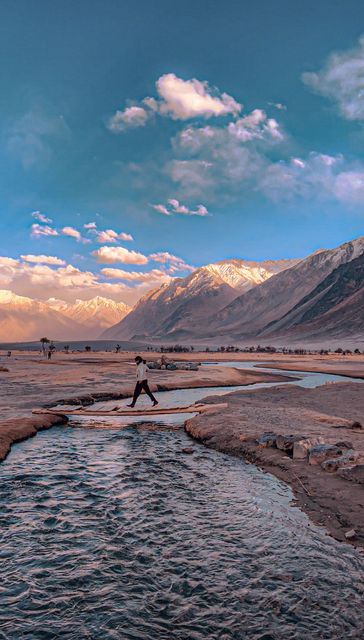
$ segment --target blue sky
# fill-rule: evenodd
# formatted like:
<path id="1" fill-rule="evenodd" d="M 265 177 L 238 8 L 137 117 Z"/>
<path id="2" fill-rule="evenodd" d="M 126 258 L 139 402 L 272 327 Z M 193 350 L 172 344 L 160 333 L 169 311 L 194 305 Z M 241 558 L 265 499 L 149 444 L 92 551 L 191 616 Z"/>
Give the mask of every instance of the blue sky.
<path id="1" fill-rule="evenodd" d="M 0 287 L 36 297 L 87 298 L 99 294 L 133 302 L 150 287 L 177 275 L 186 275 L 193 266 L 232 257 L 256 260 L 303 256 L 321 247 L 331 247 L 363 233 L 364 183 L 363 131 L 364 109 L 364 40 L 364 4 L 358 0 L 284 1 L 252 3 L 244 0 L 126 1 L 118 0 L 42 1 L 2 1 L 0 9 L 0 73 L 2 90 L 0 104 L 1 219 L 0 224 Z"/>

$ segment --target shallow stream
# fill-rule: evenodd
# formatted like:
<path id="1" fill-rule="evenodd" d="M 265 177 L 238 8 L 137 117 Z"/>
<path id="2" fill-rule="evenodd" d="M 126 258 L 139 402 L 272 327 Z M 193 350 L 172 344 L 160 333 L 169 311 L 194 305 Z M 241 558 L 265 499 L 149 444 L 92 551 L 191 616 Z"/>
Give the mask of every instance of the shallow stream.
<path id="1" fill-rule="evenodd" d="M 363 590 L 364 560 L 358 551 L 329 537 L 323 529 L 312 524 L 304 513 L 290 504 L 293 495 L 287 486 L 255 467 L 192 442 L 182 430 L 146 430 L 142 424 L 116 429 L 84 429 L 79 421 L 79 428 L 54 428 L 14 447 L 0 469 L 0 638 L 10 640 L 105 640 L 109 639 L 158 640 L 265 640 L 362 638 L 364 633 Z M 187 404 L 208 395 L 216 395 L 217 389 L 200 389 L 159 394 L 166 404 Z M 315 374 L 304 374 L 305 386 L 313 386 Z M 193 456 L 182 453 L 185 446 L 194 448 Z"/>

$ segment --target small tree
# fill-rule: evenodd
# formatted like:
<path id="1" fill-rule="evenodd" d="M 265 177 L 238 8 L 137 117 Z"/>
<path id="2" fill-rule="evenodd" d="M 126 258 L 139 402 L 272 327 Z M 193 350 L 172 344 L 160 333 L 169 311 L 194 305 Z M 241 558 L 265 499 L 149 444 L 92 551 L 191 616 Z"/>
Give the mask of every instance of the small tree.
<path id="1" fill-rule="evenodd" d="M 42 344 L 41 348 L 43 353 L 44 356 L 46 352 L 46 344 L 49 344 L 50 342 L 50 340 L 46 337 L 42 337 L 40 340 L 41 346 Z"/>
<path id="2" fill-rule="evenodd" d="M 87 345 L 85 347 L 85 351 L 87 352 L 91 352 L 92 348 L 91 350 L 91 346 Z"/>

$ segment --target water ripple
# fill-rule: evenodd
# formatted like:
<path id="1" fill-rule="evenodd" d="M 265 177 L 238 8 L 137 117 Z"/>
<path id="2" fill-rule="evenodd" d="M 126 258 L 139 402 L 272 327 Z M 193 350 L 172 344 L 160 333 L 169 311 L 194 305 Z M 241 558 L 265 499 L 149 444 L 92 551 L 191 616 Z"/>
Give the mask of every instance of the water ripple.
<path id="1" fill-rule="evenodd" d="M 15 447 L 0 469 L 0 638 L 15 640 L 89 640 L 162 640 L 321 639 L 362 638 L 364 629 L 363 596 L 363 560 L 358 552 L 327 537 L 323 530 L 311 524 L 303 513 L 290 505 L 291 493 L 284 484 L 243 462 L 194 445 L 195 455 L 183 456 L 180 449 L 191 443 L 183 432 L 151 432 L 136 428 L 117 431 L 55 428 Z"/>

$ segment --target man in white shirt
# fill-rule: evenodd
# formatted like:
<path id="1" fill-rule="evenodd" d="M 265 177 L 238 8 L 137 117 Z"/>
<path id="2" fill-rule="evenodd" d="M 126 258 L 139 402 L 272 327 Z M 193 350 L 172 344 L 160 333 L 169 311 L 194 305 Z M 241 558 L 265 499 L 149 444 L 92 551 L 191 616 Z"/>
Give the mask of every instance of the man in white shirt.
<path id="1" fill-rule="evenodd" d="M 150 398 L 154 406 L 158 405 L 158 402 L 152 393 L 149 387 L 148 382 L 148 368 L 145 361 L 140 356 L 136 356 L 135 360 L 137 367 L 137 380 L 134 392 L 132 403 L 127 405 L 129 407 L 134 407 L 139 396 L 143 389 Z"/>

